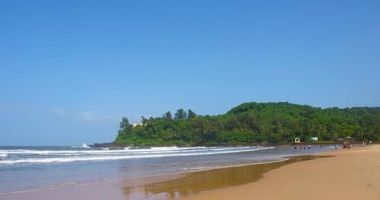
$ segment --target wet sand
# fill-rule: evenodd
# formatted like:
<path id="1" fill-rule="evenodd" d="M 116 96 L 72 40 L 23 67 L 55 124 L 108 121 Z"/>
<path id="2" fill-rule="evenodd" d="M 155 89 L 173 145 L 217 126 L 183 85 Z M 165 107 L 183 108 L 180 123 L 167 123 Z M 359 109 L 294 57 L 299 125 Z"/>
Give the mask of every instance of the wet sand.
<path id="1" fill-rule="evenodd" d="M 264 174 L 262 179 L 244 185 L 227 187 L 220 189 L 211 190 L 192 195 L 181 199 L 190 200 L 204 200 L 221 199 L 246 200 L 250 199 L 265 200 L 310 200 L 331 199 L 338 200 L 342 199 L 347 200 L 355 200 L 359 199 L 376 200 L 380 200 L 380 145 L 374 145 L 370 147 L 359 147 L 348 150 L 342 150 L 323 154 L 333 156 L 328 158 L 310 160 L 302 162 L 294 163 L 272 170 Z"/>
<path id="2" fill-rule="evenodd" d="M 196 172 L 186 173 L 181 176 L 174 179 L 146 184 L 124 187 L 123 191 L 128 200 L 138 196 L 142 199 L 180 199 L 183 197 L 190 196 L 201 192 L 233 186 L 236 186 L 254 182 L 263 177 L 263 174 L 269 171 L 292 163 L 315 159 L 316 158 L 323 158 L 328 156 L 298 156 L 285 161 L 239 166 L 228 167 Z"/>

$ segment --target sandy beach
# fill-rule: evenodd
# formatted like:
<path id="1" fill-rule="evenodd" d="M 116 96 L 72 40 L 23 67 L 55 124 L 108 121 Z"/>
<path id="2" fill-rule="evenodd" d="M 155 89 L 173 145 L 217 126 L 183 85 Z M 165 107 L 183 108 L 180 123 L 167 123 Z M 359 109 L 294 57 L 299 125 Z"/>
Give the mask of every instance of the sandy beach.
<path id="1" fill-rule="evenodd" d="M 334 156 L 326 158 L 293 163 L 270 171 L 264 174 L 262 178 L 255 182 L 242 185 L 202 192 L 181 199 L 190 200 L 232 199 L 237 200 L 246 200 L 250 199 L 265 200 L 304 200 L 331 199 L 358 200 L 356 199 L 376 200 L 380 199 L 380 145 L 373 145 L 370 147 L 358 147 L 347 150 L 342 149 L 338 151 L 326 153 L 324 155 Z"/>

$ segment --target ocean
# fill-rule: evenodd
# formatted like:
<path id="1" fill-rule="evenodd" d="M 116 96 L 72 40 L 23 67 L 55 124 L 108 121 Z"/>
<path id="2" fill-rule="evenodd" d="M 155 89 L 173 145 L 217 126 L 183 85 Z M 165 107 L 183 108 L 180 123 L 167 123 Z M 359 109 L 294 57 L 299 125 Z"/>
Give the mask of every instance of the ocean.
<path id="1" fill-rule="evenodd" d="M 310 155 L 334 149 L 334 146 L 327 145 L 322 147 L 318 145 L 313 145 L 309 148 L 296 150 L 289 145 L 271 147 L 255 146 L 225 147 L 156 147 L 144 149 L 137 149 L 127 148 L 120 150 L 96 149 L 86 147 L 0 147 L 0 195 L 38 190 L 50 189 L 55 187 L 59 187 L 63 185 L 68 186 L 87 183 L 117 180 L 129 180 L 138 178 L 208 169 L 236 165 L 242 165 L 254 163 L 259 163 L 283 160 L 290 156 L 303 155 Z"/>

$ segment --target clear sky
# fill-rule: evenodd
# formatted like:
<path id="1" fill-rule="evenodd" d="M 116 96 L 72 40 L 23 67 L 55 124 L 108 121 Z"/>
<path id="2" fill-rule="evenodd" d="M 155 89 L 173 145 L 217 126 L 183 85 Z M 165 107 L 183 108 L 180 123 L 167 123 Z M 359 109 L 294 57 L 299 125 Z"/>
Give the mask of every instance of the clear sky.
<path id="1" fill-rule="evenodd" d="M 2 0 L 0 4 L 0 145 L 74 145 L 82 143 L 105 142 L 114 140 L 121 116 L 126 116 L 132 121 L 137 121 L 142 116 L 158 116 L 169 110 L 173 112 L 178 108 L 191 109 L 200 114 L 220 114 L 243 102 L 250 101 L 264 102 L 283 101 L 322 107 L 380 106 L 380 1 L 367 0 L 275 1 L 202 0 L 180 1 L 176 0 L 144 1 L 77 1 L 36 1 Z"/>

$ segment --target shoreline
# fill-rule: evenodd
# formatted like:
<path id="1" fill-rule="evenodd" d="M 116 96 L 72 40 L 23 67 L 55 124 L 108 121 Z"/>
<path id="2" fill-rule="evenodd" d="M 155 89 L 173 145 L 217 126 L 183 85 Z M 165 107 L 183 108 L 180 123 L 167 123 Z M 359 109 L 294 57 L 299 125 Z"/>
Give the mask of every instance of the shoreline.
<path id="1" fill-rule="evenodd" d="M 89 147 L 97 149 L 105 148 L 109 148 L 111 150 L 117 150 L 127 148 L 144 149 L 148 149 L 154 147 L 176 147 L 180 148 L 193 147 L 229 147 L 250 146 L 258 146 L 265 147 L 274 146 L 272 147 L 281 146 L 291 146 L 296 145 L 291 143 L 283 141 L 284 142 L 274 143 L 265 142 L 257 143 L 251 143 L 229 144 L 223 143 L 212 145 L 180 145 L 176 144 L 156 145 L 136 146 L 128 144 L 119 144 L 114 142 L 104 143 L 96 143 L 88 145 Z M 317 141 L 315 142 L 304 142 L 303 145 L 328 145 L 341 144 L 341 142 L 333 141 Z M 353 143 L 359 145 L 362 143 Z"/>
<path id="2" fill-rule="evenodd" d="M 125 193 L 126 188 L 139 188 L 149 185 L 154 184 L 181 179 L 182 178 L 195 173 L 207 173 L 210 171 L 224 170 L 234 168 L 238 168 L 251 167 L 259 165 L 274 165 L 277 163 L 282 163 L 287 161 L 290 157 L 285 155 L 283 158 L 277 158 L 276 160 L 266 161 L 266 160 L 253 163 L 246 163 L 233 165 L 209 167 L 198 169 L 193 169 L 190 171 L 186 171 L 150 176 L 140 177 L 127 180 L 125 178 L 107 179 L 91 182 L 57 185 L 40 189 L 33 189 L 24 191 L 8 192 L 0 194 L 0 197 L 17 200 L 24 199 L 58 199 L 62 197 L 62 199 L 78 199 L 77 195 L 81 195 L 85 199 L 101 199 L 98 194 L 101 193 L 107 194 L 107 198 L 112 196 L 112 199 L 147 199 L 145 198 L 137 198 L 133 197 L 129 198 Z M 68 197 L 66 193 L 72 194 L 72 198 Z M 314 153 L 309 152 L 309 155 Z"/>
<path id="3" fill-rule="evenodd" d="M 359 166 L 364 174 L 368 172 L 368 167 L 380 170 L 380 157 L 374 160 L 373 156 L 380 152 L 380 145 L 364 146 L 355 145 L 352 149 L 342 149 L 304 155 L 285 156 L 283 159 L 253 163 L 222 166 L 151 176 L 140 177 L 127 180 L 123 178 L 93 182 L 76 185 L 65 185 L 47 190 L 12 194 L 0 196 L 10 200 L 16 200 L 27 199 L 31 200 L 44 199 L 78 199 L 78 198 L 95 200 L 104 198 L 118 200 L 127 199 L 140 200 L 145 199 L 149 200 L 164 199 L 204 200 L 213 199 L 232 199 L 240 200 L 251 199 L 253 193 L 259 199 L 299 200 L 304 199 L 341 199 L 347 191 L 344 186 L 356 188 L 363 187 L 359 193 L 352 190 L 353 194 L 350 194 L 343 199 L 356 199 L 349 197 L 361 195 L 366 199 L 380 199 L 380 173 L 370 172 L 379 179 L 368 183 L 378 189 L 378 195 L 372 191 L 368 192 L 366 189 L 369 175 L 365 176 L 352 169 Z M 339 194 L 334 198 L 322 196 L 330 193 Z M 271 191 L 281 191 L 282 196 L 269 196 L 275 194 Z M 362 180 L 363 184 L 355 185 L 355 180 Z M 326 189 L 325 183 L 334 184 Z M 325 190 L 329 192 L 320 193 L 319 190 Z M 285 186 L 288 190 L 281 190 Z M 335 177 L 334 180 L 328 177 Z M 72 195 L 67 196 L 68 192 Z"/>
<path id="4" fill-rule="evenodd" d="M 134 199 L 138 200 L 143 199 L 174 199 L 169 195 L 176 190 L 182 190 L 185 188 L 193 188 L 190 193 L 196 193 L 203 192 L 215 189 L 228 187 L 232 184 L 239 185 L 249 183 L 253 180 L 262 178 L 263 171 L 269 170 L 293 163 L 317 158 L 318 156 L 309 155 L 305 156 L 296 156 L 275 161 L 229 166 L 225 166 L 209 169 L 204 169 L 185 172 L 180 172 L 162 175 L 150 176 L 127 180 L 122 179 L 101 181 L 71 185 L 61 185 L 57 187 L 38 190 L 22 191 L 0 194 L 0 196 L 10 200 L 18 200 L 27 199 L 31 200 L 44 199 L 92 199 L 90 200 L 107 198 L 110 199 Z M 212 185 L 199 188 L 198 183 L 190 181 L 190 184 L 182 184 L 189 183 L 189 178 L 197 181 L 206 177 L 206 180 L 214 179 L 215 183 L 221 180 L 217 178 L 224 175 L 223 174 L 227 175 L 220 186 L 220 184 L 216 187 Z M 246 171 L 256 171 L 261 168 L 260 173 L 254 173 L 247 180 Z M 238 173 L 239 180 L 233 179 L 233 181 L 229 182 L 232 169 L 232 174 Z M 175 198 L 189 197 L 185 191 L 186 195 L 181 195 Z M 212 174 L 210 177 L 210 171 Z"/>
<path id="5" fill-rule="evenodd" d="M 312 156 L 316 156 L 312 153 L 309 155 L 299 155 L 285 156 L 279 160 L 265 161 L 252 163 L 240 164 L 236 164 L 223 166 L 205 167 L 201 169 L 195 169 L 187 171 L 176 172 L 156 175 L 152 175 L 136 177 L 130 179 L 122 178 L 117 178 L 107 179 L 85 182 L 75 182 L 65 183 L 54 185 L 48 186 L 44 188 L 25 190 L 14 191 L 6 192 L 0 192 L 0 196 L 4 195 L 15 194 L 30 193 L 50 191 L 58 190 L 73 187 L 78 187 L 92 185 L 113 184 L 122 182 L 126 186 L 130 185 L 135 186 L 139 186 L 147 184 L 153 184 L 171 180 L 179 178 L 188 175 L 192 173 L 203 172 L 207 172 L 211 170 L 216 170 L 230 168 L 251 166 L 265 164 L 272 164 L 276 163 L 285 162 L 295 157 Z M 133 184 L 137 182 L 139 184 Z"/>

